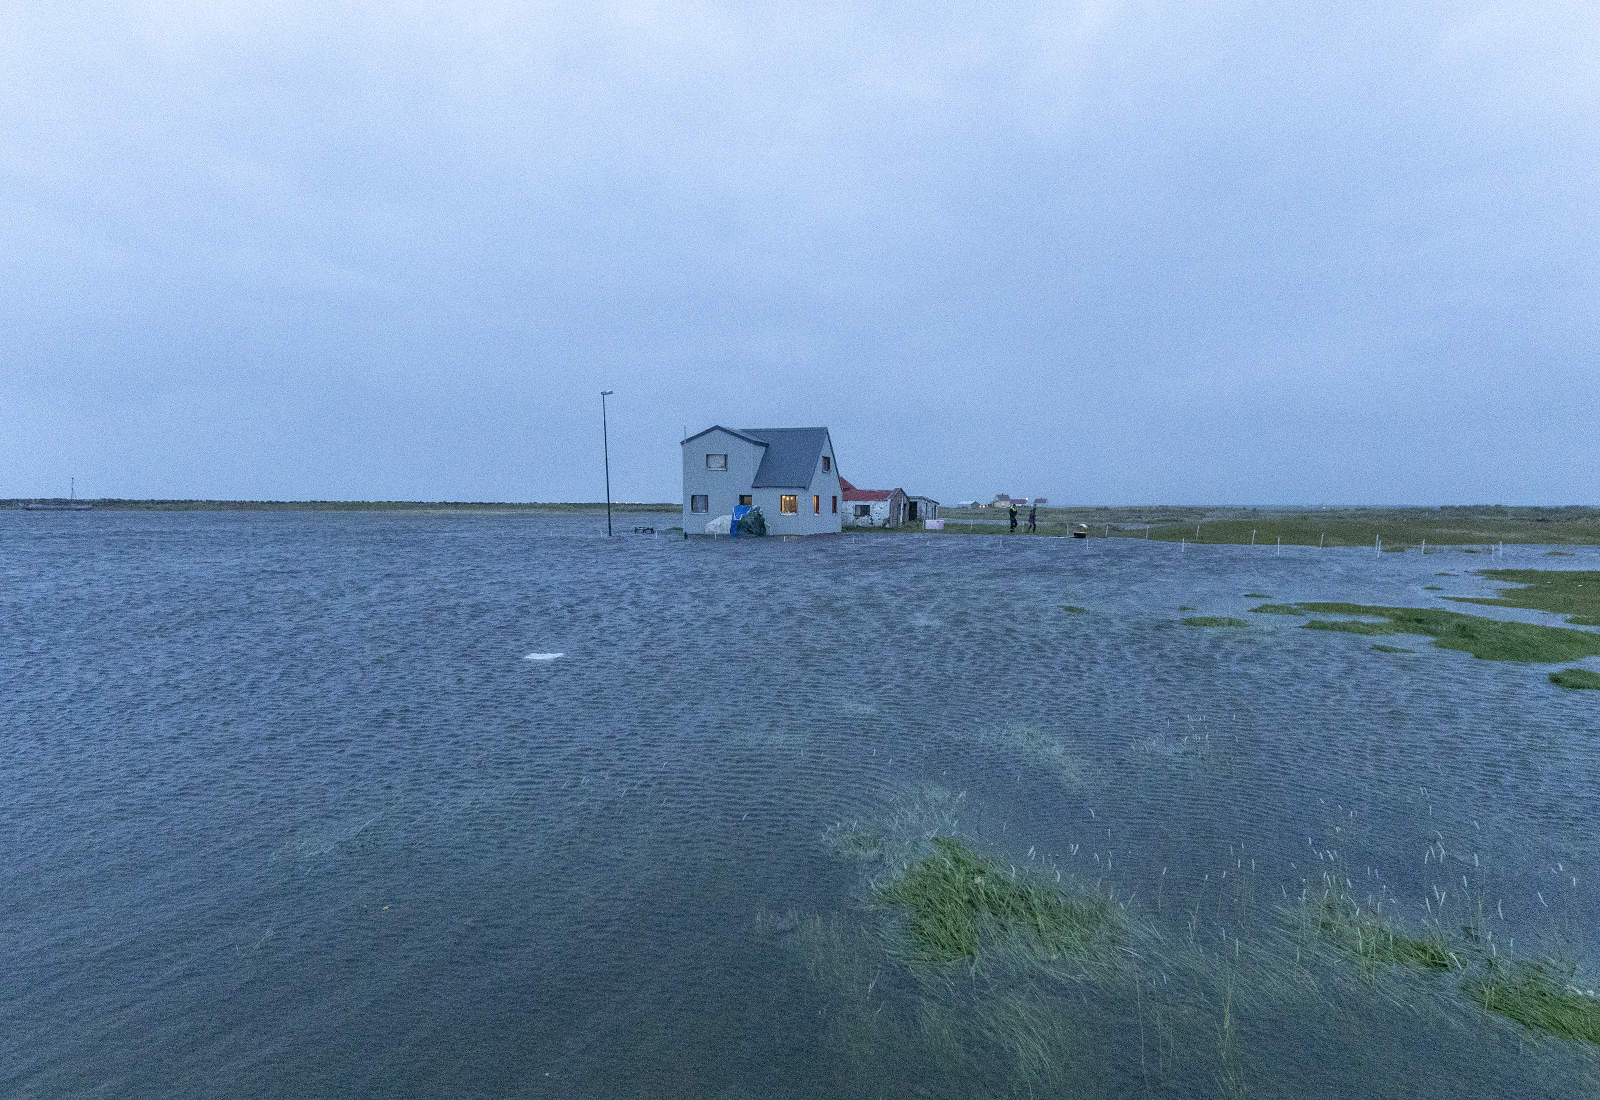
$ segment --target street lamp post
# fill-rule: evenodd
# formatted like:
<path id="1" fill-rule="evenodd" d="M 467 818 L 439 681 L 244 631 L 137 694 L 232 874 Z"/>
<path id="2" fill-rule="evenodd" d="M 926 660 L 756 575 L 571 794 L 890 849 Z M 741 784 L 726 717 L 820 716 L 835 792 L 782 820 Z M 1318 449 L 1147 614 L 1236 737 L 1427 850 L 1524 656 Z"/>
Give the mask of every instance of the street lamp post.
<path id="1" fill-rule="evenodd" d="M 612 535 L 611 501 L 609 487 L 609 462 L 605 399 L 608 395 L 612 395 L 614 391 L 601 391 L 602 403 L 603 451 L 605 462 L 605 476 L 608 538 Z"/>

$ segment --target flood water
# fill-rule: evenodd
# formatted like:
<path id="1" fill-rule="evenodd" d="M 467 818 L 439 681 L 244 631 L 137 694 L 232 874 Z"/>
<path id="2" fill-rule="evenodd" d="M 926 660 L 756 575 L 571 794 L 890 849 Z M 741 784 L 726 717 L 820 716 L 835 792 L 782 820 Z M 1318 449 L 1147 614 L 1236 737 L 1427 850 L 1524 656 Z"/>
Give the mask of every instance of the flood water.
<path id="1" fill-rule="evenodd" d="M 1554 688 L 1544 666 L 1482 661 L 1428 642 L 1303 630 L 1295 617 L 1247 614 L 1264 599 L 1432 606 L 1438 596 L 1491 594 L 1472 568 L 1600 568 L 1600 553 L 1513 546 L 1502 557 L 965 535 L 716 541 L 605 532 L 593 517 L 92 512 L 0 514 L 0 1096 L 190 1097 L 1579 1096 L 1600 1091 L 1598 1048 L 1533 1032 L 1470 998 L 1475 955 L 1447 973 L 1364 966 L 1294 921 L 1335 877 L 1418 932 L 1433 924 L 1521 958 L 1556 956 L 1580 986 L 1599 985 L 1600 693 Z M 1123 929 L 1109 961 L 1038 960 L 998 942 L 975 962 L 930 967 L 908 951 L 904 916 L 872 891 L 935 835 L 959 837 L 1020 871 L 1103 897 Z M 1541 613 L 1445 604 L 1476 614 L 1558 624 Z M 1237 616 L 1247 628 L 1185 627 L 1185 615 Z"/>

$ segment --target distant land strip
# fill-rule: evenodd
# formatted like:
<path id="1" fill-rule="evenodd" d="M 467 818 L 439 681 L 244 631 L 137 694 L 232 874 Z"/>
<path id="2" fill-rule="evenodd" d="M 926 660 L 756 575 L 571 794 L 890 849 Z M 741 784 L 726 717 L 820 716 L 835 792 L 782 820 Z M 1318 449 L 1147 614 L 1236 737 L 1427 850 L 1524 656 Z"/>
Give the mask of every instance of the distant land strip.
<path id="1" fill-rule="evenodd" d="M 1039 536 L 1079 533 L 1089 538 L 1127 538 L 1166 542 L 1265 546 L 1360 547 L 1396 552 L 1457 548 L 1468 553 L 1500 543 L 1544 545 L 1600 545 L 1600 508 L 1578 505 L 1555 507 L 1494 505 L 1369 507 L 1365 506 L 1095 506 L 1055 507 L 1038 508 Z M 944 508 L 940 512 L 946 532 L 991 533 L 1009 528 L 1004 508 Z M 1026 522 L 1026 507 L 1019 509 L 1019 520 Z"/>
<path id="2" fill-rule="evenodd" d="M 1066 537 L 1076 533 L 1091 538 L 1145 539 L 1155 542 L 1265 546 L 1363 547 L 1391 552 L 1456 549 L 1470 553 L 1499 543 L 1562 546 L 1600 545 L 1600 508 L 1588 506 L 1539 507 L 1502 505 L 1378 507 L 1090 505 L 1040 506 L 1036 535 L 1026 534 L 1027 507 L 1020 508 L 1018 537 Z M 128 500 L 91 499 L 93 511 L 207 511 L 541 515 L 546 514 L 605 515 L 605 502 Z M 1004 508 L 942 506 L 943 535 L 1008 533 L 1008 516 Z M 680 502 L 611 503 L 613 514 L 682 515 Z M 938 535 L 915 523 L 893 529 L 845 527 L 847 536 Z M 68 503 L 63 500 L 48 501 L 0 499 L 0 510 L 16 509 L 25 503 Z M 699 522 L 689 529 L 699 534 Z"/>

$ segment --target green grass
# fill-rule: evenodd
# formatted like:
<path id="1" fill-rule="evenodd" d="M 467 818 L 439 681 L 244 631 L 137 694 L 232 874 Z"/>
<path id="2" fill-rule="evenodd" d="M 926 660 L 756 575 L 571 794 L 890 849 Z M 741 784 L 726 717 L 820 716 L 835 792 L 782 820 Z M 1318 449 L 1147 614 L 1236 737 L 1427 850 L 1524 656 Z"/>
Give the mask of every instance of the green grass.
<path id="1" fill-rule="evenodd" d="M 1085 608 L 1073 605 L 1062 605 L 1062 610 L 1069 613 L 1086 613 L 1087 609 Z"/>
<path id="2" fill-rule="evenodd" d="M 1577 668 L 1570 668 L 1549 674 L 1549 681 L 1563 688 L 1576 689 L 1600 689 L 1600 674 L 1589 670 Z"/>
<path id="3" fill-rule="evenodd" d="M 1289 605 L 1262 605 L 1253 612 L 1302 615 L 1332 614 L 1384 619 L 1388 621 L 1314 620 L 1303 625 L 1307 628 L 1369 636 L 1412 634 L 1432 637 L 1436 647 L 1468 652 L 1480 659 L 1543 663 L 1566 662 L 1600 654 L 1600 634 L 1584 631 L 1516 622 L 1504 622 L 1442 610 L 1359 605 L 1344 603 L 1308 603 Z"/>
<path id="4" fill-rule="evenodd" d="M 898 877 L 875 888 L 879 900 L 909 908 L 908 934 L 922 960 L 940 965 L 978 956 L 983 935 L 1013 934 L 1043 953 L 1083 952 L 1116 927 L 1109 907 L 1096 896 L 1071 897 L 1056 888 L 1035 882 L 995 858 L 979 855 L 958 839 L 935 837 L 932 852 L 909 865 Z"/>
<path id="5" fill-rule="evenodd" d="M 1419 550 L 1424 541 L 1429 555 L 1497 544 L 1600 544 L 1600 508 L 1584 507 L 1548 508 L 1493 506 L 1418 508 L 1261 509 L 1231 506 L 1050 506 L 1039 509 L 1039 535 L 1065 537 L 1080 523 L 1088 525 L 1089 537 L 1177 543 L 1251 545 L 1273 549 L 1280 538 L 1284 546 L 1373 548 L 1380 538 L 1385 549 Z M 993 533 L 1004 528 L 1004 512 L 986 508 L 968 509 L 946 507 L 940 513 L 948 521 L 944 534 Z"/>
<path id="6" fill-rule="evenodd" d="M 1231 617 L 1188 617 L 1181 620 L 1184 625 L 1198 627 L 1245 627 L 1249 625 L 1246 621 Z"/>
<path id="7" fill-rule="evenodd" d="M 1196 608 L 1186 605 L 1180 605 L 1178 610 L 1183 611 L 1191 611 L 1196 610 Z"/>
<path id="8" fill-rule="evenodd" d="M 1482 570 L 1479 574 L 1491 580 L 1522 586 L 1500 589 L 1494 598 L 1448 597 L 1452 601 L 1537 610 L 1568 616 L 1567 623 L 1584 626 L 1600 626 L 1600 572 L 1588 571 L 1500 570 Z"/>
<path id="9" fill-rule="evenodd" d="M 1439 586 L 1424 586 L 1424 591 L 1443 591 L 1444 589 Z"/>
<path id="10" fill-rule="evenodd" d="M 1269 599 L 1272 597 L 1268 594 L 1254 593 L 1245 593 L 1242 595 L 1246 598 L 1261 599 Z"/>
<path id="11" fill-rule="evenodd" d="M 1376 651 L 1387 653 L 1395 653 L 1408 654 L 1416 652 L 1406 648 L 1379 644 L 1375 644 L 1370 647 Z"/>
<path id="12" fill-rule="evenodd" d="M 1316 906 L 1308 918 L 1319 934 L 1362 963 L 1371 966 L 1400 966 L 1422 971 L 1444 971 L 1459 965 L 1459 960 L 1450 950 L 1441 932 L 1433 928 L 1418 936 L 1411 936 L 1402 924 L 1371 911 L 1353 909 L 1347 898 L 1327 899 Z"/>
<path id="13" fill-rule="evenodd" d="M 1547 961 L 1529 964 L 1493 963 L 1484 978 L 1467 984 L 1468 994 L 1487 1010 L 1501 1014 L 1531 1029 L 1566 1038 L 1600 1044 L 1600 999 L 1573 988 L 1573 972 Z"/>

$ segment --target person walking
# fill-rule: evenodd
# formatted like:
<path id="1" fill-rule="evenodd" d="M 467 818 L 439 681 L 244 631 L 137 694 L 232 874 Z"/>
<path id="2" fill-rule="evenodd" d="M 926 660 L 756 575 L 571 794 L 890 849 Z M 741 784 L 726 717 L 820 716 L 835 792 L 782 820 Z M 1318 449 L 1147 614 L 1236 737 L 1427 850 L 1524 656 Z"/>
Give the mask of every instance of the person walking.
<path id="1" fill-rule="evenodd" d="M 1009 508 L 1010 533 L 1015 533 L 1018 526 L 1018 509 L 1013 503 Z"/>
<path id="2" fill-rule="evenodd" d="M 1028 517 L 1028 529 L 1030 534 L 1037 534 L 1037 505 L 1032 505 Z"/>

